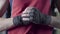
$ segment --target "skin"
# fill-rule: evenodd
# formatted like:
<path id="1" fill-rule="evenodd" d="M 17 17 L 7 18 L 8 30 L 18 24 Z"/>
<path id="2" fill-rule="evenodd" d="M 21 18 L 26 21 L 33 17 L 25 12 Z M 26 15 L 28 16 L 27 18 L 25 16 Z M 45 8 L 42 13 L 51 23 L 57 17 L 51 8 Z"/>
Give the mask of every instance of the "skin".
<path id="1" fill-rule="evenodd" d="M 9 2 L 7 1 L 9 0 L 0 0 L 0 31 L 6 30 L 11 28 L 14 27 L 13 20 L 13 18 L 2 18 L 3 14 L 4 14 L 8 7 Z M 6 23 L 6 21 L 7 21 L 7 22 Z"/>
<path id="2" fill-rule="evenodd" d="M 51 19 L 52 17 L 50 25 L 52 26 L 60 29 L 60 16 L 53 17 L 52 15 Z M 57 6 L 59 13 L 60 11 L 60 0 L 56 0 L 55 4 L 56 2 L 56 8 Z"/>
<path id="3" fill-rule="evenodd" d="M 8 7 L 8 3 L 9 4 L 8 0 L 0 0 L 0 17 L 3 15 Z"/>
<path id="4" fill-rule="evenodd" d="M 51 16 L 51 20 L 50 25 L 53 27 L 55 27 L 60 29 L 60 16 L 56 16 L 56 17 Z"/>

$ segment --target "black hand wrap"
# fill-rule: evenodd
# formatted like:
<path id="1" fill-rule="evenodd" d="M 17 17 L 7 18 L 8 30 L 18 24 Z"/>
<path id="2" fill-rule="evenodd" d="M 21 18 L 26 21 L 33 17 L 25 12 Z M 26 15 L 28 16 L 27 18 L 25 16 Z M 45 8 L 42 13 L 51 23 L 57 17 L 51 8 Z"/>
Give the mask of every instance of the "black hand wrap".
<path id="1" fill-rule="evenodd" d="M 41 13 L 38 9 L 34 8 L 31 9 L 34 13 L 33 21 L 32 22 L 36 24 L 50 24 L 51 20 L 51 16 L 45 15 Z"/>
<path id="2" fill-rule="evenodd" d="M 16 26 L 23 25 L 21 16 L 17 16 L 13 18 L 13 24 Z"/>
<path id="3" fill-rule="evenodd" d="M 51 21 L 51 16 L 46 15 L 42 14 L 41 15 L 42 24 L 44 24 L 49 25 Z"/>
<path id="4" fill-rule="evenodd" d="M 34 24 L 48 24 L 46 25 L 50 24 L 51 20 L 51 17 L 47 15 L 42 14 L 40 11 L 33 7 L 28 7 L 30 8 L 27 8 L 25 12 L 24 13 L 26 13 L 27 11 L 29 15 L 29 16 L 22 17 L 20 16 L 14 17 L 13 21 L 14 25 L 18 26 L 21 25 L 28 25 L 32 22 Z M 30 20 L 26 20 L 27 21 L 22 20 L 22 18 L 29 18 L 30 19 L 30 17 L 34 17 Z M 30 16 L 30 12 L 32 14 L 34 15 Z M 23 16 L 23 12 L 22 14 Z M 28 11 L 29 11 L 29 12 L 28 12 Z"/>
<path id="5" fill-rule="evenodd" d="M 13 22 L 15 26 L 24 25 L 25 26 L 29 24 L 28 20 L 27 22 L 22 20 L 22 17 L 21 16 L 17 16 L 13 18 Z"/>

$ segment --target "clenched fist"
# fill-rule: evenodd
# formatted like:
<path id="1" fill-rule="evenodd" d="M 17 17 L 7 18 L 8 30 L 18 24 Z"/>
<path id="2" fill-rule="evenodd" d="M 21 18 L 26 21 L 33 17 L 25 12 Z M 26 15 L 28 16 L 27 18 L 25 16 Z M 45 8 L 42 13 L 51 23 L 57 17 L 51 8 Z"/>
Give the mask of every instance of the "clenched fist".
<path id="1" fill-rule="evenodd" d="M 21 15 L 23 23 L 26 24 L 31 24 L 29 23 L 38 24 L 49 24 L 51 20 L 51 17 L 47 15 L 42 14 L 39 10 L 33 7 L 27 7 L 22 13 Z"/>
<path id="2" fill-rule="evenodd" d="M 21 15 L 22 19 L 22 21 L 26 24 L 34 23 L 35 24 L 39 24 L 41 20 L 40 21 L 41 16 L 40 18 L 40 13 L 36 8 L 32 7 L 27 7 L 22 13 Z"/>
<path id="3" fill-rule="evenodd" d="M 23 25 L 36 24 L 49 24 L 51 20 L 51 17 L 47 15 L 42 14 L 39 10 L 33 7 L 27 7 L 21 14 L 20 16 L 15 17 L 13 21 L 15 25 Z"/>

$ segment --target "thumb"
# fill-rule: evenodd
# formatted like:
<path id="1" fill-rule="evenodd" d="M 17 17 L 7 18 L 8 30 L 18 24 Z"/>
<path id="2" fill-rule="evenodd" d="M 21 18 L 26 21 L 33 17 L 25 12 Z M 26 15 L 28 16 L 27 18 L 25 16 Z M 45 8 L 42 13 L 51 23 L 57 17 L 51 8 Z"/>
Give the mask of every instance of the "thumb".
<path id="1" fill-rule="evenodd" d="M 57 8 L 55 8 L 55 12 L 57 16 L 60 16 L 60 14 Z"/>

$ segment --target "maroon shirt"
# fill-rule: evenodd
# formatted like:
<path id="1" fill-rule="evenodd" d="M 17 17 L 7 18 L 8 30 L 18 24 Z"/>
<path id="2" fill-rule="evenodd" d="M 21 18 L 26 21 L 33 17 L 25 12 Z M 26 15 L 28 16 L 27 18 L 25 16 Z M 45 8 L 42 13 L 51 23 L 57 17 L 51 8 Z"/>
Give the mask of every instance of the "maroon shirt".
<path id="1" fill-rule="evenodd" d="M 34 7 L 41 11 L 42 13 L 48 15 L 48 14 L 50 7 L 50 0 L 13 0 L 12 11 L 12 17 L 14 17 L 21 14 L 21 11 L 22 13 L 24 9 L 25 11 L 25 8 L 31 6 L 29 7 Z M 26 26 L 21 26 L 14 28 L 10 30 L 9 30 L 8 34 L 52 34 L 52 27 L 51 27 L 47 25 L 41 25 L 43 24 L 39 25 L 35 25 L 31 24 Z"/>

